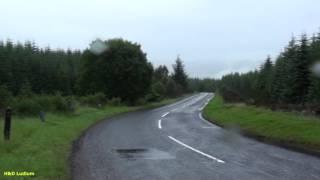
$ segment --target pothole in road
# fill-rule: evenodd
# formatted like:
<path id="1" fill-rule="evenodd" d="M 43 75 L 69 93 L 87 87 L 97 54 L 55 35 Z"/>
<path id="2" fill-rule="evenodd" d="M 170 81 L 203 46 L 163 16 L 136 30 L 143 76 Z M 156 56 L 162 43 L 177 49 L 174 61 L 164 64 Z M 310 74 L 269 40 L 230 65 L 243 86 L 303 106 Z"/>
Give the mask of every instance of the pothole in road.
<path id="1" fill-rule="evenodd" d="M 174 157 L 168 153 L 157 149 L 152 149 L 138 148 L 135 148 L 131 149 L 115 149 L 115 151 L 119 156 L 119 157 L 127 159 L 143 159 L 156 160 L 173 159 Z"/>

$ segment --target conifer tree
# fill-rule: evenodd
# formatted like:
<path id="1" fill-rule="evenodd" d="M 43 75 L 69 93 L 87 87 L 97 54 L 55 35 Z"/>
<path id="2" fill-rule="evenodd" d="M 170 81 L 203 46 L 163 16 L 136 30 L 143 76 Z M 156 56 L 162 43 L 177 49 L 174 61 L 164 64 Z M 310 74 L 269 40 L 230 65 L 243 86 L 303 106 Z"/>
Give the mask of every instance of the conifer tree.
<path id="1" fill-rule="evenodd" d="M 301 36 L 300 44 L 298 47 L 297 53 L 297 57 L 293 63 L 293 70 L 294 68 L 293 77 L 293 86 L 291 87 L 293 91 L 294 101 L 296 103 L 300 103 L 304 104 L 306 101 L 306 99 L 308 92 L 310 84 L 310 71 L 311 61 L 309 57 L 309 53 L 308 40 L 306 33 Z"/>
<path id="2" fill-rule="evenodd" d="M 183 63 L 179 56 L 178 56 L 174 65 L 173 66 L 173 71 L 174 71 L 172 75 L 173 80 L 180 86 L 182 87 L 180 88 L 187 89 L 187 79 L 188 77 L 185 71 L 185 68 Z"/>
<path id="3" fill-rule="evenodd" d="M 256 87 L 259 92 L 257 99 L 259 102 L 260 103 L 265 104 L 269 104 L 271 99 L 271 85 L 272 81 L 273 65 L 270 56 L 268 56 L 265 62 L 261 67 L 257 83 L 257 87 Z"/>

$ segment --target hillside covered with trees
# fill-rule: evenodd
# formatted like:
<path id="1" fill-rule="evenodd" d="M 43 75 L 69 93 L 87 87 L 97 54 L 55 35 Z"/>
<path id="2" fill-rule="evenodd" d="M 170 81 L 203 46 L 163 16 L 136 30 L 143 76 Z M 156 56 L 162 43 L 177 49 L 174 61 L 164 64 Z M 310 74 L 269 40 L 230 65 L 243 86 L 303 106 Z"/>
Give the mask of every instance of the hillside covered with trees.
<path id="1" fill-rule="evenodd" d="M 259 69 L 245 73 L 233 73 L 223 76 L 218 82 L 219 91 L 225 100 L 230 102 L 234 102 L 238 101 L 250 104 L 260 105 L 270 107 L 274 109 L 305 110 L 320 114 L 320 78 L 311 70 L 315 63 L 320 60 L 320 33 L 309 38 L 305 33 L 298 39 L 293 37 L 289 43 L 273 62 L 269 56 Z"/>

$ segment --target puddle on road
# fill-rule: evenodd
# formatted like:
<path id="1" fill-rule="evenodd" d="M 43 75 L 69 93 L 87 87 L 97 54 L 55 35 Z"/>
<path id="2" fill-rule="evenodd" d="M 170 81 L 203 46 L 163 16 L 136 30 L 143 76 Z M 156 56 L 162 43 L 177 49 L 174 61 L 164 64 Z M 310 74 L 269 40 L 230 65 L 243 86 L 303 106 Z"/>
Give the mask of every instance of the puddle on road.
<path id="1" fill-rule="evenodd" d="M 147 149 L 117 149 L 116 151 L 121 154 L 125 154 L 138 153 L 142 153 L 147 151 Z"/>
<path id="2" fill-rule="evenodd" d="M 168 153 L 160 150 L 154 149 L 136 148 L 132 149 L 117 149 L 113 150 L 119 155 L 119 157 L 127 159 L 141 159 L 158 160 L 173 159 L 174 157 Z"/>

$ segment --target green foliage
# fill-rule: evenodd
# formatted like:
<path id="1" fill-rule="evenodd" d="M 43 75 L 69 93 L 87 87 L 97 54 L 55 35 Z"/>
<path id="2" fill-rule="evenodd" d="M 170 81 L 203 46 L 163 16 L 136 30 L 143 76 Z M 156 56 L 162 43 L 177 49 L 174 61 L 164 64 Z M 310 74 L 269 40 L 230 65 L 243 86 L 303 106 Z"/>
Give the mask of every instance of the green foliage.
<path id="1" fill-rule="evenodd" d="M 109 101 L 108 99 L 108 104 L 114 106 L 120 106 L 121 104 L 121 98 L 119 97 L 115 97 L 111 98 Z"/>
<path id="2" fill-rule="evenodd" d="M 112 39 L 105 42 L 108 46 L 108 49 L 100 55 L 95 55 L 88 51 L 84 52 L 84 61 L 83 72 L 79 83 L 81 88 L 84 92 L 81 94 L 86 94 L 96 92 L 104 92 L 108 98 L 119 97 L 124 101 L 132 103 L 136 100 L 146 95 L 149 90 L 151 84 L 153 68 L 151 64 L 147 61 L 146 54 L 141 50 L 141 46 L 135 43 L 134 43 L 120 39 Z"/>
<path id="3" fill-rule="evenodd" d="M 153 82 L 150 91 L 146 97 L 146 101 L 151 102 L 158 101 L 165 97 L 176 97 L 182 94 L 182 90 L 179 90 L 178 87 L 179 86 L 176 81 L 173 80 L 173 75 L 171 76 L 169 75 L 169 71 L 165 65 L 161 65 L 154 70 L 153 78 Z M 185 92 L 188 89 L 184 89 Z"/>
<path id="4" fill-rule="evenodd" d="M 196 78 L 189 78 L 188 81 L 188 91 L 191 92 L 214 92 L 216 91 L 217 81 L 214 79 L 206 78 L 202 79 Z"/>
<path id="5" fill-rule="evenodd" d="M 158 97 L 154 99 L 155 101 L 160 100 L 160 98 L 164 96 L 166 92 L 166 88 L 164 84 L 161 82 L 155 82 L 152 86 L 152 90 L 151 90 L 152 92 L 150 93 L 154 94 L 154 97 Z"/>
<path id="6" fill-rule="evenodd" d="M 13 99 L 11 103 L 13 110 L 14 114 L 29 115 L 37 115 L 40 111 L 51 112 L 70 112 L 74 111 L 76 105 L 76 101 L 71 97 L 64 97 L 58 94 L 56 95 L 42 95 L 31 97 L 17 97 Z"/>
<path id="7" fill-rule="evenodd" d="M 21 99 L 15 99 L 13 102 L 12 109 L 13 107 L 13 113 L 16 113 L 24 115 L 35 115 L 39 113 L 42 108 L 40 104 L 36 100 L 29 98 L 25 98 Z"/>
<path id="8" fill-rule="evenodd" d="M 51 50 L 50 48 L 40 49 L 33 43 L 28 41 L 23 44 L 19 43 L 15 44 L 9 40 L 5 43 L 0 40 L 0 84 L 5 85 L 13 95 L 28 93 L 32 92 L 38 94 L 42 93 L 47 94 L 54 94 L 54 92 L 59 91 L 66 95 L 71 94 L 74 90 L 80 64 L 80 58 L 82 54 L 80 51 L 73 51 L 69 50 L 65 51 L 61 50 Z"/>
<path id="9" fill-rule="evenodd" d="M 12 94 L 11 93 L 5 85 L 1 85 L 3 86 L 0 86 L 0 109 L 4 108 L 9 105 L 9 101 L 10 102 L 12 98 Z"/>
<path id="10" fill-rule="evenodd" d="M 308 108 L 315 114 L 320 115 L 320 78 L 315 76 L 312 76 L 311 83 L 308 95 Z"/>
<path id="11" fill-rule="evenodd" d="M 28 82 L 23 83 L 19 91 L 18 95 L 21 97 L 25 97 L 25 98 L 34 96 L 34 94 L 32 90 L 31 84 L 27 81 Z"/>
<path id="12" fill-rule="evenodd" d="M 310 86 L 308 94 L 308 102 L 318 107 L 317 112 L 318 110 L 318 114 L 320 114 L 320 77 L 313 74 L 312 73 L 310 80 Z M 310 46 L 310 57 L 312 61 L 313 64 L 317 62 L 320 62 L 320 31 L 317 36 L 315 34 L 312 38 L 312 40 Z"/>
<path id="13" fill-rule="evenodd" d="M 154 102 L 158 101 L 162 98 L 160 94 L 154 90 L 150 90 L 152 91 L 148 93 L 145 98 L 144 98 L 146 102 Z"/>
<path id="14" fill-rule="evenodd" d="M 242 101 L 246 99 L 246 93 L 243 94 L 244 90 L 241 88 L 245 88 L 249 90 L 249 87 L 252 87 L 252 84 L 249 86 L 245 87 L 241 85 L 249 82 L 244 82 L 246 81 L 246 76 L 242 75 L 241 75 L 238 73 L 233 73 L 235 74 L 224 75 L 219 83 L 219 91 L 225 100 L 230 101 Z M 248 75 L 255 75 L 255 74 L 251 72 L 252 73 L 248 73 Z M 255 81 L 252 81 L 249 83 L 253 83 L 254 85 Z"/>
<path id="15" fill-rule="evenodd" d="M 166 95 L 169 97 L 176 97 L 182 94 L 183 93 L 182 88 L 179 84 L 176 83 L 173 79 L 169 79 L 166 86 Z"/>
<path id="16" fill-rule="evenodd" d="M 148 104 L 147 99 L 146 97 L 150 94 L 147 95 L 147 96 L 143 98 L 138 98 L 140 99 L 136 100 L 135 105 L 137 106 L 141 106 L 146 104 L 147 102 Z"/>
<path id="17" fill-rule="evenodd" d="M 66 112 L 70 110 L 71 108 L 70 109 L 70 104 L 68 103 L 68 99 L 65 97 L 60 96 L 62 95 L 57 95 L 53 96 L 50 100 L 52 101 L 48 103 L 53 105 L 52 106 L 55 108 L 52 110 L 56 111 L 61 112 Z"/>
<path id="18" fill-rule="evenodd" d="M 300 45 L 299 44 L 296 54 L 297 52 L 297 57 L 293 63 L 294 72 L 293 73 L 293 80 L 294 82 L 292 87 L 291 87 L 293 91 L 293 96 L 295 97 L 294 102 L 297 103 L 305 103 L 307 99 L 306 98 L 310 84 L 310 66 L 312 62 L 309 55 L 308 39 L 306 35 L 304 33 L 301 38 Z"/>
<path id="19" fill-rule="evenodd" d="M 258 105 L 259 104 L 270 104 L 271 102 L 271 98 L 272 81 L 273 69 L 273 65 L 270 57 L 268 57 L 265 62 L 262 66 L 260 70 L 260 72 L 257 78 L 257 82 L 255 86 L 256 86 L 257 90 L 259 90 L 259 92 L 256 97 Z"/>
<path id="20" fill-rule="evenodd" d="M 184 68 L 184 65 L 179 56 L 176 60 L 175 64 L 173 65 L 173 69 L 174 71 L 172 75 L 172 79 L 177 83 L 177 85 L 182 91 L 187 89 L 188 84 L 187 81 L 188 76 L 187 75 Z"/>
<path id="21" fill-rule="evenodd" d="M 169 72 L 166 66 L 165 65 L 161 65 L 154 70 L 153 78 L 154 76 L 154 81 L 161 81 L 162 83 L 166 83 L 168 81 L 169 77 Z"/>
<path id="22" fill-rule="evenodd" d="M 90 95 L 80 97 L 79 99 L 81 104 L 83 105 L 96 106 L 104 105 L 107 101 L 107 100 L 106 96 L 102 93 L 98 93 Z"/>
<path id="23" fill-rule="evenodd" d="M 105 41 L 107 49 L 98 55 L 86 50 L 84 52 L 67 50 L 53 50 L 49 48 L 39 48 L 35 43 L 27 41 L 23 44 L 19 43 L 14 43 L 9 40 L 5 42 L 0 41 L 0 109 L 11 104 L 15 107 L 16 113 L 31 114 L 35 114 L 39 109 L 51 111 L 73 111 L 76 104 L 74 99 L 68 97 L 75 94 L 81 96 L 80 103 L 92 106 L 99 106 L 105 104 L 107 99 L 111 99 L 111 103 L 119 104 L 122 102 L 133 105 L 140 99 L 147 101 L 157 101 L 166 97 L 174 97 L 180 95 L 186 91 L 185 81 L 186 77 L 182 62 L 178 57 L 175 73 L 171 77 L 166 66 L 160 66 L 153 72 L 153 67 L 151 63 L 147 61 L 146 55 L 142 50 L 139 44 L 121 39 L 113 39 Z M 60 91 L 60 95 L 55 94 Z"/>
<path id="24" fill-rule="evenodd" d="M 311 65 L 318 60 L 320 60 L 320 32 L 317 36 L 315 35 L 309 40 L 305 34 L 302 35 L 300 40 L 296 41 L 294 37 L 292 39 L 284 50 L 275 60 L 274 66 L 269 56 L 259 70 L 241 74 L 237 73 L 226 75 L 219 81 L 217 82 L 220 93 L 226 101 L 241 101 L 254 104 L 268 106 L 274 108 L 282 108 L 298 110 L 306 109 L 307 110 L 314 111 L 315 108 L 309 109 L 310 104 L 314 107 L 320 104 L 319 92 L 320 88 L 320 77 L 317 77 L 311 73 Z"/>
<path id="25" fill-rule="evenodd" d="M 292 74 L 292 67 L 288 57 L 286 57 L 284 53 L 278 57 L 278 58 L 275 64 L 274 72 L 273 77 L 272 94 L 271 98 L 273 99 L 274 103 L 280 104 L 284 104 L 293 102 L 292 97 L 292 92 L 293 92 L 291 88 L 293 84 L 293 79 L 288 76 L 288 74 Z"/>

